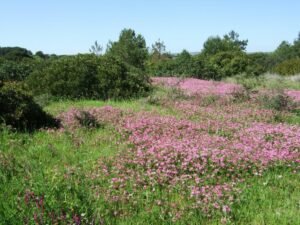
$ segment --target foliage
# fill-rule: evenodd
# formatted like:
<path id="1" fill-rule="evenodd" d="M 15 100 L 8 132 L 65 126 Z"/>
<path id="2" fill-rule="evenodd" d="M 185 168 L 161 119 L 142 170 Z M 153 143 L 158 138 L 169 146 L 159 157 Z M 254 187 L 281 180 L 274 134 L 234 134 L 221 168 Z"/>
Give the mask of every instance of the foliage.
<path id="1" fill-rule="evenodd" d="M 297 104 L 286 94 L 281 90 L 274 90 L 271 92 L 269 92 L 261 94 L 257 97 L 257 100 L 259 104 L 268 109 L 273 109 L 279 111 L 290 111 L 296 109 L 298 104 Z"/>
<path id="2" fill-rule="evenodd" d="M 47 54 L 45 54 L 41 51 L 37 51 L 35 54 L 35 56 L 37 56 L 42 59 L 47 59 L 51 57 Z"/>
<path id="3" fill-rule="evenodd" d="M 233 31 L 232 31 L 227 34 L 225 34 L 222 39 L 219 36 L 207 38 L 209 39 L 204 43 L 202 53 L 207 56 L 208 55 L 214 55 L 221 52 L 235 51 L 239 52 L 245 50 L 248 42 L 247 40 L 239 40 L 239 34 Z"/>
<path id="4" fill-rule="evenodd" d="M 274 54 L 277 60 L 277 62 L 281 62 L 283 61 L 294 57 L 294 54 L 292 49 L 292 45 L 286 41 L 282 41 L 275 51 Z"/>
<path id="5" fill-rule="evenodd" d="M 287 41 L 283 41 L 274 52 L 274 58 L 276 59 L 276 63 L 280 63 L 287 60 L 300 57 L 300 40 L 295 40 L 293 44 L 291 44 L 288 42 Z"/>
<path id="6" fill-rule="evenodd" d="M 274 52 L 266 53 L 259 52 L 249 53 L 245 52 L 249 40 L 241 40 L 238 33 L 231 31 L 227 34 L 220 36 L 209 37 L 203 45 L 202 51 L 198 54 L 194 55 L 185 50 L 178 54 L 172 54 L 166 51 L 166 46 L 164 42 L 159 39 L 153 44 L 149 53 L 144 37 L 131 29 L 123 29 L 121 32 L 117 41 L 109 41 L 105 55 L 117 58 L 121 62 L 125 64 L 129 71 L 137 71 L 133 68 L 136 68 L 147 73 L 151 76 L 168 76 L 195 77 L 203 79 L 212 79 L 219 80 L 225 77 L 234 76 L 240 74 L 246 74 L 249 76 L 259 76 L 267 72 L 274 72 L 282 74 L 294 74 L 299 72 L 300 44 L 299 36 L 291 43 L 283 41 Z M 38 73 L 43 68 L 48 67 L 49 61 L 62 61 L 62 58 L 72 58 L 72 57 L 52 55 L 45 54 L 41 51 L 36 52 L 34 56 L 28 49 L 17 47 L 2 47 L 0 50 L 0 80 L 24 80 L 31 73 Z M 90 52 L 100 57 L 103 47 L 96 42 L 90 49 Z M 81 95 L 90 95 L 87 90 L 83 90 L 84 93 L 77 93 L 76 96 Z"/>
<path id="7" fill-rule="evenodd" d="M 0 58 L 0 80 L 5 81 L 20 81 L 25 79 L 34 69 L 37 65 L 35 64 L 37 63 L 32 60 L 27 59 L 23 59 L 22 61 L 15 61 L 9 60 L 2 58 Z"/>
<path id="8" fill-rule="evenodd" d="M 273 69 L 275 73 L 277 73 L 283 75 L 292 75 L 299 74 L 300 72 L 300 58 L 296 58 L 292 59 L 286 60 L 281 63 L 280 63 Z"/>
<path id="9" fill-rule="evenodd" d="M 32 58 L 32 52 L 24 48 L 18 47 L 0 47 L 0 57 L 5 59 L 14 61 L 18 61 L 22 60 L 26 58 Z"/>
<path id="10" fill-rule="evenodd" d="M 35 71 L 28 77 L 27 82 L 29 86 L 33 91 L 35 95 L 49 94 L 55 97 L 72 98 L 98 98 L 102 99 L 115 98 L 127 98 L 137 96 L 149 90 L 150 86 L 149 85 L 147 76 L 140 70 L 127 66 L 117 59 L 111 56 L 105 56 L 97 57 L 94 55 L 78 55 L 71 57 L 63 57 L 52 61 L 50 65 Z"/>
<path id="11" fill-rule="evenodd" d="M 146 76 L 144 72 L 139 69 L 135 67 L 126 65 L 118 59 L 114 57 L 110 56 L 104 56 L 99 65 L 97 73 L 98 85 L 98 91 L 100 98 L 105 99 L 113 98 L 114 99 L 122 99 L 139 96 L 150 90 L 150 85 L 148 76 Z"/>
<path id="12" fill-rule="evenodd" d="M 205 42 L 201 53 L 193 57 L 188 51 L 184 50 L 179 54 L 168 58 L 167 59 L 166 54 L 159 54 L 157 49 L 162 46 L 164 51 L 166 47 L 159 42 L 156 42 L 153 46 L 153 52 L 147 65 L 149 74 L 157 76 L 161 75 L 174 76 L 195 77 L 203 79 L 212 79 L 219 80 L 226 76 L 230 76 L 248 71 L 250 73 L 259 73 L 253 67 L 255 66 L 249 67 L 250 63 L 244 50 L 245 50 L 247 44 L 247 40 L 239 40 L 239 36 L 236 32 L 232 31 L 222 37 L 211 37 Z"/>
<path id="13" fill-rule="evenodd" d="M 175 60 L 174 58 L 175 64 L 175 70 L 178 75 L 182 75 L 184 76 L 189 75 L 193 73 L 191 70 L 193 64 L 193 60 L 191 55 L 187 50 L 183 50 L 180 54 L 176 55 Z"/>
<path id="14" fill-rule="evenodd" d="M 107 47 L 107 54 L 110 55 L 131 66 L 136 67 L 143 70 L 145 69 L 145 62 L 148 56 L 148 51 L 146 45 L 146 43 L 144 37 L 140 34 L 136 34 L 134 30 L 130 29 L 123 29 L 120 34 L 119 39 L 118 41 L 114 42 L 110 42 Z"/>
<path id="15" fill-rule="evenodd" d="M 42 94 L 40 95 L 34 96 L 34 101 L 39 105 L 42 107 L 44 107 L 55 101 L 59 100 L 59 98 L 58 97 L 54 97 L 54 96 L 48 93 L 44 93 L 46 94 Z"/>
<path id="16" fill-rule="evenodd" d="M 79 122 L 81 126 L 88 128 L 99 128 L 100 126 L 100 125 L 97 121 L 95 117 L 87 111 L 81 110 L 83 111 L 80 111 L 79 115 L 76 116 L 76 118 Z"/>
<path id="17" fill-rule="evenodd" d="M 164 43 L 164 42 L 159 39 L 160 40 L 156 41 L 153 45 L 152 43 L 151 57 L 155 60 L 160 60 L 166 52 L 166 47 Z"/>
<path id="18" fill-rule="evenodd" d="M 98 56 L 101 55 L 103 48 L 101 45 L 100 46 L 96 40 L 94 44 L 94 46 L 93 44 L 89 50 L 91 54 L 92 53 Z"/>
<path id="19" fill-rule="evenodd" d="M 215 73 L 214 73 L 212 78 L 216 80 L 219 80 L 225 77 L 227 77 L 244 72 L 246 70 L 247 64 L 248 63 L 246 55 L 244 53 L 230 52 L 220 52 L 212 56 L 211 56 L 207 62 L 210 68 L 214 68 Z"/>
<path id="20" fill-rule="evenodd" d="M 151 105 L 139 100 L 121 101 L 61 101 L 50 104 L 46 109 L 54 113 L 65 111 L 62 120 L 63 127 L 58 130 L 44 130 L 36 132 L 31 135 L 11 132 L 6 129 L 0 131 L 0 221 L 5 224 L 103 224 L 257 224 L 296 224 L 299 219 L 298 207 L 299 191 L 299 175 L 297 169 L 299 157 L 299 127 L 273 122 L 273 111 L 259 108 L 256 104 L 248 102 L 225 102 L 223 98 L 210 100 L 207 105 L 201 105 L 198 98 L 170 98 L 166 105 Z M 98 129 L 85 129 L 73 115 L 85 111 L 98 121 L 104 120 L 106 125 Z M 73 129 L 66 129 L 74 123 L 78 125 Z M 211 90 L 224 88 L 221 85 Z M 69 108 L 78 107 L 76 111 Z"/>
<path id="21" fill-rule="evenodd" d="M 57 60 L 52 61 L 49 66 L 45 66 L 39 70 L 36 70 L 28 77 L 27 82 L 29 86 L 33 91 L 35 95 L 39 95 L 47 93 L 54 96 L 74 98 L 87 97 L 97 97 L 97 77 L 96 79 L 97 71 L 97 58 L 91 55 L 78 55 L 73 57 L 63 57 Z"/>
<path id="22" fill-rule="evenodd" d="M 203 79 L 210 79 L 219 80 L 224 78 L 241 74 L 245 74 L 248 76 L 258 76 L 270 71 L 282 74 L 294 74 L 299 73 L 299 66 L 298 60 L 300 56 L 300 41 L 298 37 L 292 45 L 284 40 L 274 52 L 268 53 L 257 52 L 253 53 L 246 53 L 245 51 L 248 41 L 239 39 L 239 34 L 233 31 L 232 31 L 222 37 L 217 36 L 208 38 L 204 44 L 201 53 L 195 56 L 193 56 L 185 50 L 181 53 L 177 55 L 165 54 L 165 46 L 163 42 L 157 41 L 152 47 L 152 51 L 149 59 L 147 63 L 147 72 L 153 76 L 180 76 L 195 77 Z"/>
<path id="23" fill-rule="evenodd" d="M 56 126 L 57 122 L 49 115 L 42 110 L 39 105 L 35 103 L 32 97 L 23 90 L 16 84 L 12 83 L 6 84 L 0 88 L 0 113 L 1 123 L 12 126 L 14 128 L 21 130 L 32 130 L 43 127 L 47 127 Z"/>
<path id="24" fill-rule="evenodd" d="M 171 55 L 164 55 L 160 60 L 156 60 L 154 55 L 152 55 L 150 60 L 147 61 L 146 67 L 147 73 L 151 76 L 165 76 L 163 75 L 172 76 L 176 76 L 178 75 L 176 70 L 175 69 L 176 65 Z"/>
<path id="25" fill-rule="evenodd" d="M 228 78 L 226 78 L 225 81 L 232 83 L 236 83 L 242 85 L 244 89 L 248 92 L 253 91 L 255 91 L 263 86 L 266 82 L 266 78 L 262 76 L 250 76 L 246 74 L 241 74 Z"/>
<path id="26" fill-rule="evenodd" d="M 245 73 L 252 76 L 258 76 L 263 74 L 270 70 L 274 65 L 273 66 L 273 61 L 271 55 L 268 53 L 257 52 L 255 53 L 248 53 L 247 56 L 248 60 L 248 64 Z"/>

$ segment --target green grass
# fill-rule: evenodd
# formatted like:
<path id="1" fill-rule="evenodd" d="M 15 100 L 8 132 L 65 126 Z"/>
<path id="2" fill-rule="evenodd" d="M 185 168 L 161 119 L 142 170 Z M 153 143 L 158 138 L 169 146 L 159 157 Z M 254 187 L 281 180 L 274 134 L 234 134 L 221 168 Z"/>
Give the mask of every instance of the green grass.
<path id="1" fill-rule="evenodd" d="M 6 128 L 0 130 L 0 224 L 24 224 L 24 219 L 28 218 L 28 224 L 35 224 L 32 214 L 40 212 L 34 201 L 26 205 L 24 197 L 27 191 L 33 192 L 38 196 L 45 196 L 45 208 L 50 212 L 61 214 L 61 209 L 66 213 L 66 217 L 71 218 L 74 212 L 81 212 L 84 225 L 88 218 L 97 218 L 96 225 L 102 221 L 107 224 L 220 224 L 220 216 L 207 218 L 197 211 L 183 215 L 181 220 L 173 222 L 168 212 L 162 214 L 160 208 L 154 205 L 150 198 L 149 202 L 140 199 L 135 214 L 122 218 L 117 218 L 108 211 L 109 206 L 101 198 L 97 199 L 93 189 L 94 185 L 99 185 L 97 178 L 91 180 L 91 175 L 97 166 L 99 158 L 115 156 L 118 152 L 126 148 L 127 144 L 119 145 L 115 142 L 121 139 L 114 127 L 107 126 L 91 130 L 85 129 L 80 129 L 74 133 L 38 131 L 31 134 L 14 132 L 10 131 Z M 292 170 L 287 167 L 278 167 L 269 170 L 260 177 L 251 178 L 241 185 L 240 202 L 234 205 L 231 218 L 227 224 L 300 224 L 300 181 L 299 173 Z M 73 107 L 85 107 L 110 105 L 124 109 L 129 109 L 135 111 L 155 111 L 164 115 L 179 115 L 177 111 L 155 104 L 150 104 L 145 98 L 128 101 L 89 101 L 85 100 L 75 101 L 61 101 L 52 103 L 44 109 L 52 114 L 56 115 Z M 156 195 L 167 200 L 180 202 L 182 206 L 190 203 L 181 200 L 179 191 L 176 195 L 169 195 L 165 192 L 157 192 Z M 297 110 L 292 118 L 287 118 L 286 122 L 300 125 L 300 115 Z M 155 96 L 165 96 L 165 91 L 159 90 Z M 49 218 L 48 225 L 53 222 Z"/>
<path id="2" fill-rule="evenodd" d="M 230 77 L 224 79 L 224 81 L 228 82 L 241 84 L 247 88 L 255 90 L 260 89 L 285 89 L 300 90 L 300 80 L 299 75 L 295 76 L 283 76 L 275 74 L 264 74 L 266 75 L 262 75 L 255 77 L 248 76 L 242 75 L 238 75 Z"/>
<path id="3" fill-rule="evenodd" d="M 300 109 L 296 109 L 298 110 L 293 110 L 291 116 L 285 118 L 285 121 L 290 124 L 295 125 L 299 125 L 300 127 Z"/>
<path id="4" fill-rule="evenodd" d="M 293 171 L 285 167 L 278 167 L 268 171 L 261 177 L 256 177 L 249 180 L 241 187 L 243 191 L 240 197 L 242 201 L 234 207 L 233 220 L 238 224 L 256 224 L 254 225 L 263 224 L 300 224 L 300 218 L 299 214 L 300 208 L 300 179 L 299 172 Z"/>
<path id="5" fill-rule="evenodd" d="M 101 157 L 106 157 L 114 155 L 117 151 L 119 147 L 113 141 L 119 139 L 111 127 L 102 129 L 90 131 L 86 130 L 80 130 L 74 134 L 70 134 L 64 133 L 60 134 L 43 131 L 37 132 L 31 135 L 27 134 L 13 133 L 3 130 L 0 135 L 1 144 L 0 149 L 0 163 L 1 167 L 0 174 L 0 224 L 22 224 L 20 219 L 31 212 L 18 210 L 18 205 L 24 205 L 24 194 L 27 189 L 39 195 L 44 195 L 49 208 L 56 209 L 62 208 L 70 212 L 76 209 L 82 212 L 88 212 L 92 210 L 89 206 L 93 200 L 90 190 L 90 181 L 85 177 L 97 163 L 97 160 Z"/>
<path id="6" fill-rule="evenodd" d="M 44 108 L 47 112 L 53 115 L 58 115 L 59 113 L 68 111 L 71 108 L 98 107 L 107 106 L 111 106 L 119 108 L 125 110 L 131 110 L 135 112 L 142 111 L 154 111 L 162 115 L 169 115 L 178 116 L 179 112 L 173 110 L 175 109 L 162 106 L 159 104 L 151 104 L 148 98 L 143 98 L 141 99 L 136 99 L 119 101 L 107 100 L 109 101 L 93 100 L 66 100 L 53 102 L 48 105 Z M 160 98 L 166 95 L 172 95 L 172 90 L 165 89 L 161 88 L 156 88 L 154 92 L 149 96 Z"/>

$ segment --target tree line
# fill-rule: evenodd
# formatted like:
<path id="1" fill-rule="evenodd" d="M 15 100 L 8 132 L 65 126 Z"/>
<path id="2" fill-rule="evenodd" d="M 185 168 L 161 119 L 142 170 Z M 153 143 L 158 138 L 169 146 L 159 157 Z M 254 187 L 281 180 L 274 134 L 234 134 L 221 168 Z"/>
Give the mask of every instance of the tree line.
<path id="1" fill-rule="evenodd" d="M 118 41 L 108 43 L 106 51 L 103 55 L 114 57 L 126 64 L 131 70 L 136 69 L 151 76 L 190 76 L 205 79 L 214 79 L 218 80 L 230 76 L 242 73 L 248 75 L 257 76 L 267 72 L 272 72 L 284 75 L 290 75 L 300 73 L 300 33 L 293 43 L 284 41 L 272 52 L 263 52 L 247 53 L 246 51 L 248 40 L 241 40 L 238 33 L 231 31 L 223 36 L 213 36 L 208 38 L 203 45 L 202 51 L 195 55 L 190 54 L 187 50 L 183 50 L 180 54 L 172 54 L 166 50 L 166 46 L 164 42 L 160 40 L 156 41 L 150 48 L 148 48 L 144 37 L 131 29 L 125 29 L 121 31 Z M 49 55 L 39 51 L 34 54 L 30 51 L 24 48 L 16 47 L 0 47 L 0 80 L 23 80 L 30 74 L 40 66 L 67 56 L 60 56 L 53 54 Z M 103 47 L 96 42 L 90 49 L 91 54 L 98 56 L 102 55 Z"/>
<path id="2" fill-rule="evenodd" d="M 266 53 L 262 52 L 250 53 L 245 52 L 249 40 L 241 40 L 236 32 L 232 31 L 222 36 L 209 37 L 203 46 L 201 52 L 195 55 L 190 54 L 186 49 L 179 54 L 172 54 L 167 51 L 164 42 L 160 40 L 156 41 L 149 49 L 144 37 L 131 29 L 125 29 L 121 31 L 118 41 L 108 43 L 106 51 L 102 53 L 103 47 L 96 42 L 91 46 L 89 54 L 80 54 L 71 56 L 48 54 L 39 51 L 34 54 L 25 48 L 17 47 L 0 47 L 0 125 L 4 123 L 18 129 L 29 130 L 46 126 L 57 126 L 57 122 L 41 108 L 51 101 L 59 99 L 124 99 L 138 97 L 148 93 L 151 89 L 150 76 L 169 76 L 192 77 L 218 80 L 238 74 L 244 74 L 248 76 L 258 76 L 268 71 L 286 75 L 300 73 L 300 35 L 291 43 L 283 41 L 274 52 Z"/>

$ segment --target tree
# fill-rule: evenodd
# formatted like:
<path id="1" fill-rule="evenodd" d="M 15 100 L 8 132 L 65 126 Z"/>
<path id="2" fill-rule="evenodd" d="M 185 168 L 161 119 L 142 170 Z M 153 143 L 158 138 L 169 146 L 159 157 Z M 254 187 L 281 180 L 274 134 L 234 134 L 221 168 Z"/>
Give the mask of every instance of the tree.
<path id="1" fill-rule="evenodd" d="M 299 74 L 300 72 L 300 59 L 298 58 L 292 58 L 294 59 L 289 59 L 282 62 L 276 65 L 273 70 L 276 73 L 283 75 L 292 75 Z"/>
<path id="2" fill-rule="evenodd" d="M 164 53 L 166 53 L 166 47 L 164 43 L 164 42 L 159 39 L 158 38 L 158 42 L 157 40 L 153 45 L 152 43 L 152 54 L 153 56 L 157 56 L 158 59 L 162 59 L 161 58 Z"/>
<path id="3" fill-rule="evenodd" d="M 300 33 L 299 31 L 297 39 L 294 41 L 293 49 L 294 51 L 295 57 L 300 58 Z"/>
<path id="4" fill-rule="evenodd" d="M 42 51 L 38 51 L 34 54 L 37 56 L 43 59 L 45 59 L 49 58 L 49 55 L 48 54 L 44 54 Z"/>
<path id="5" fill-rule="evenodd" d="M 229 49 L 235 50 L 240 51 L 238 50 L 245 51 L 248 43 L 248 40 L 239 40 L 239 34 L 232 30 L 228 34 L 224 35 L 224 39 L 227 43 Z"/>
<path id="6" fill-rule="evenodd" d="M 24 48 L 18 47 L 0 47 L 0 57 L 2 57 L 9 60 L 18 61 L 23 60 L 25 58 L 32 58 L 32 52 Z"/>
<path id="7" fill-rule="evenodd" d="M 275 51 L 274 54 L 276 64 L 277 63 L 279 63 L 288 59 L 293 58 L 294 53 L 293 52 L 293 46 L 289 43 L 286 41 L 282 41 Z"/>
<path id="8" fill-rule="evenodd" d="M 145 62 L 148 56 L 148 49 L 147 49 L 145 40 L 143 36 L 139 34 L 137 35 L 134 30 L 130 29 L 123 29 L 120 34 L 119 39 L 117 42 L 109 42 L 107 49 L 107 54 L 115 57 L 129 65 L 143 70 L 145 69 Z"/>
<path id="9" fill-rule="evenodd" d="M 181 53 L 176 56 L 175 61 L 176 66 L 177 74 L 186 75 L 191 74 L 192 61 L 192 57 L 190 53 L 187 50 L 183 50 Z"/>
<path id="10" fill-rule="evenodd" d="M 239 52 L 245 51 L 248 41 L 249 40 L 239 40 L 239 34 L 233 31 L 232 31 L 227 34 L 224 35 L 223 38 L 219 37 L 219 36 L 207 38 L 209 39 L 204 43 L 202 53 L 205 55 L 214 55 L 220 52 L 234 51 Z"/>
<path id="11" fill-rule="evenodd" d="M 213 55 L 219 52 L 225 51 L 226 50 L 224 44 L 222 40 L 219 36 L 215 36 L 217 37 L 209 37 L 205 43 L 204 42 L 202 53 L 205 55 Z"/>
<path id="12" fill-rule="evenodd" d="M 225 52 L 220 52 L 209 58 L 208 59 L 206 63 L 206 67 L 211 69 L 214 73 L 212 78 L 217 80 L 221 79 L 225 77 L 236 75 L 245 72 L 248 64 L 248 60 L 246 54 L 243 52 L 239 52 L 241 53 L 231 51 L 227 51 Z"/>
<path id="13" fill-rule="evenodd" d="M 95 40 L 94 45 L 93 44 L 89 50 L 92 54 L 94 54 L 98 56 L 101 55 L 103 48 L 102 46 L 97 43 L 97 40 L 96 42 Z"/>

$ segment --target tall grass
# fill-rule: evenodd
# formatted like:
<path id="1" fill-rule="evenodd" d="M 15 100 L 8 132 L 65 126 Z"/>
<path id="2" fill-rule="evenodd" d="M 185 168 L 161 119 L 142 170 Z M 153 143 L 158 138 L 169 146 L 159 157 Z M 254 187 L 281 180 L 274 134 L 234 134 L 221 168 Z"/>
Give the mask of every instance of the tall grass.
<path id="1" fill-rule="evenodd" d="M 267 88 L 265 89 L 289 89 L 300 90 L 300 75 L 288 76 L 284 76 L 276 74 L 274 74 L 268 73 L 263 75 L 255 77 L 254 76 L 238 75 L 224 79 L 225 80 L 223 81 L 236 83 L 244 85 L 245 87 L 254 90 Z"/>

